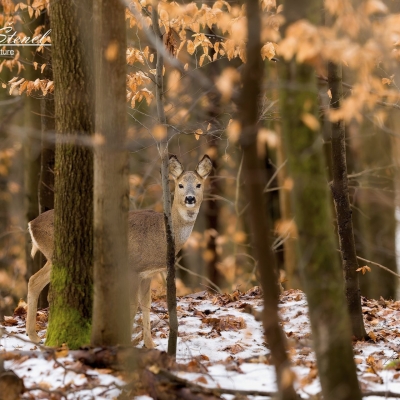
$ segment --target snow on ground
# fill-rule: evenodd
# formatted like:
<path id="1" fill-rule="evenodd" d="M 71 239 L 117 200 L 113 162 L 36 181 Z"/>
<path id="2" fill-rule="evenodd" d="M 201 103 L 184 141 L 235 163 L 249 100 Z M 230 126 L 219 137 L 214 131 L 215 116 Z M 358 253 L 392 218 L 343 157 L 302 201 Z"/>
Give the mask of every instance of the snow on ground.
<path id="1" fill-rule="evenodd" d="M 269 352 L 264 340 L 261 323 L 254 318 L 262 308 L 261 295 L 256 287 L 245 293 L 236 292 L 219 296 L 201 292 L 180 298 L 178 305 L 179 333 L 177 362 L 185 367 L 175 373 L 181 378 L 207 386 L 240 390 L 272 392 L 276 390 L 274 370 L 269 361 Z M 0 351 L 5 353 L 5 367 L 12 370 L 23 379 L 26 388 L 40 387 L 43 391 L 27 391 L 22 397 L 26 399 L 50 398 L 50 392 L 57 391 L 67 393 L 67 399 L 115 399 L 125 383 L 123 375 L 109 370 L 91 369 L 72 359 L 66 350 L 61 350 L 56 357 L 49 355 L 45 358 L 26 355 L 23 351 L 38 351 L 42 349 L 26 340 L 24 315 L 22 315 L 6 318 L 3 335 L 0 341 Z M 354 352 L 360 383 L 363 391 L 388 391 L 400 394 L 400 362 L 395 361 L 399 358 L 400 340 L 400 302 L 369 300 L 363 299 L 363 311 L 370 342 L 354 342 Z M 285 291 L 281 297 L 279 306 L 284 330 L 288 338 L 289 354 L 296 377 L 296 387 L 302 398 L 309 398 L 320 392 L 314 355 L 311 349 L 311 336 L 305 295 L 299 290 Z M 153 338 L 159 350 L 166 350 L 168 337 L 166 302 L 159 300 L 152 303 L 152 328 Z M 38 324 L 42 329 L 38 335 L 45 336 L 47 312 L 38 312 Z M 133 342 L 142 347 L 141 335 L 137 327 Z M 369 396 L 369 400 L 392 399 L 389 397 Z M 15 357 L 15 350 L 21 351 L 21 357 Z M 233 395 L 223 395 L 224 399 L 233 399 Z M 267 399 L 268 397 L 255 396 L 251 399 Z M 138 400 L 146 400 L 148 396 L 139 396 Z M 140 313 L 136 319 L 140 325 L 141 319 Z"/>

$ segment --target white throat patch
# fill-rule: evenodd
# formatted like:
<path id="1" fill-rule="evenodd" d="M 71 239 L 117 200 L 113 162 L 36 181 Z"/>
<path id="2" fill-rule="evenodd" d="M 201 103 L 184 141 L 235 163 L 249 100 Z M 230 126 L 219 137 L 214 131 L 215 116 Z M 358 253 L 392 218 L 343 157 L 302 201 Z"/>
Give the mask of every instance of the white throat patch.
<path id="1" fill-rule="evenodd" d="M 179 208 L 179 213 L 182 219 L 187 222 L 193 222 L 196 220 L 199 210 L 194 210 Z"/>

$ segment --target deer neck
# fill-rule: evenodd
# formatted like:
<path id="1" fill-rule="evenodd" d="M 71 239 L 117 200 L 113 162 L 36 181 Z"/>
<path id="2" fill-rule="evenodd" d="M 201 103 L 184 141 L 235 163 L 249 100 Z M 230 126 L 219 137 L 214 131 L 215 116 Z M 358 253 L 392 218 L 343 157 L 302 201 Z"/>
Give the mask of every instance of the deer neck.
<path id="1" fill-rule="evenodd" d="M 171 213 L 174 233 L 175 239 L 175 250 L 177 254 L 181 249 L 189 237 L 191 233 L 197 217 L 199 211 L 199 207 L 191 209 L 181 206 L 174 201 L 172 206 Z"/>

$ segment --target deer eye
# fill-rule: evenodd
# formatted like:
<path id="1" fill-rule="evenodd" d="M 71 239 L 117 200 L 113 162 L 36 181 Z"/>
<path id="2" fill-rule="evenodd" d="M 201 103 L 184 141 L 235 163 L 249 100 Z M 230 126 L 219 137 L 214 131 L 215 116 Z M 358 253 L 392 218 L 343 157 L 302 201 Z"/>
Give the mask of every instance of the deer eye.
<path id="1" fill-rule="evenodd" d="M 179 184 L 179 188 L 181 188 L 181 189 L 185 187 L 181 184 Z"/>
<path id="2" fill-rule="evenodd" d="M 196 188 L 200 188 L 201 186 L 201 184 L 197 184 L 196 187 Z"/>

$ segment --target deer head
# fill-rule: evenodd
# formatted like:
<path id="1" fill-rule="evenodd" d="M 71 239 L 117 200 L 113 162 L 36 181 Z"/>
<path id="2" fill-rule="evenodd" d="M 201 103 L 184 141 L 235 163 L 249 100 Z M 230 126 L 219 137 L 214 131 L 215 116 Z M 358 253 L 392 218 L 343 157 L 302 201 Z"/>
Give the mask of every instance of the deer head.
<path id="1" fill-rule="evenodd" d="M 189 171 L 185 172 L 182 165 L 178 160 L 176 156 L 172 155 L 169 160 L 169 173 L 175 182 L 175 191 L 173 209 L 177 210 L 182 218 L 186 221 L 194 221 L 197 215 L 203 199 L 204 182 L 212 170 L 212 162 L 208 155 L 206 155 L 201 159 L 196 168 L 195 171 Z"/>

